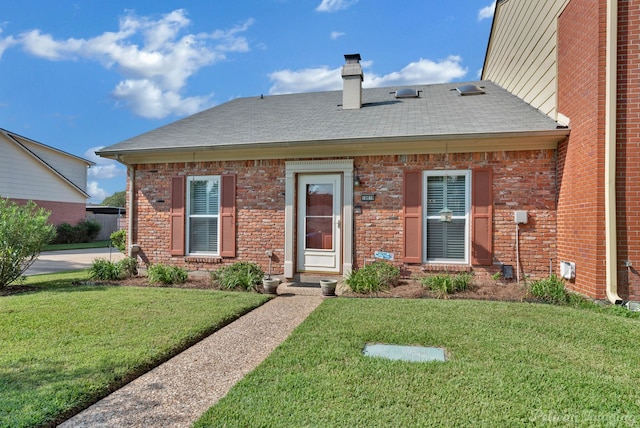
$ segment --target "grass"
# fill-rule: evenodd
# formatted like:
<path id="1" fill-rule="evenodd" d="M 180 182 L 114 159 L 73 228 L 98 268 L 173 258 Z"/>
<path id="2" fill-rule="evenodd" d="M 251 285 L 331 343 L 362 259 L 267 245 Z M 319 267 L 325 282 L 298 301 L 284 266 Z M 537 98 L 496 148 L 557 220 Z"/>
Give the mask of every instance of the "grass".
<path id="1" fill-rule="evenodd" d="M 151 287 L 147 288 L 123 287 L 71 286 L 72 281 L 87 279 L 87 270 L 59 274 L 28 277 L 25 284 L 36 287 L 35 291 L 0 298 L 0 426 L 25 427 L 48 425 L 60 421 L 189 346 L 237 317 L 267 300 L 266 296 L 255 294 Z"/>
<path id="2" fill-rule="evenodd" d="M 104 240 L 100 241 L 96 241 L 87 243 L 61 244 L 51 244 L 45 245 L 42 251 L 47 251 L 70 250 L 80 249 L 103 248 L 109 248 L 111 241 L 109 240 Z"/>
<path id="3" fill-rule="evenodd" d="M 637 349 L 640 338 L 639 320 L 568 307 L 537 304 L 455 300 L 333 299 L 324 301 L 267 360 L 240 382 L 196 423 L 197 427 L 220 426 L 439 426 L 639 426 L 640 402 L 640 358 Z M 365 344 L 373 342 L 446 347 L 448 362 L 415 363 L 364 357 L 361 352 Z"/>

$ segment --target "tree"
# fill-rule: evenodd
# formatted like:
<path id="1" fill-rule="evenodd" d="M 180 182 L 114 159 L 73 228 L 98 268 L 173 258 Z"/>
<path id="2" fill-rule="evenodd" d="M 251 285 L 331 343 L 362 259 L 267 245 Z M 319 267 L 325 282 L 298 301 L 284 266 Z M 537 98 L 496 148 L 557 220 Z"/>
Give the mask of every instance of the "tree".
<path id="1" fill-rule="evenodd" d="M 0 198 L 0 289 L 19 279 L 38 257 L 43 247 L 53 239 L 56 233 L 55 227 L 47 222 L 51 213 L 39 207 L 31 200 L 25 205 L 19 205 L 7 199 Z"/>
<path id="2" fill-rule="evenodd" d="M 109 196 L 103 200 L 101 205 L 105 206 L 120 207 L 125 207 L 126 201 L 126 191 L 121 191 L 113 194 L 114 195 Z"/>

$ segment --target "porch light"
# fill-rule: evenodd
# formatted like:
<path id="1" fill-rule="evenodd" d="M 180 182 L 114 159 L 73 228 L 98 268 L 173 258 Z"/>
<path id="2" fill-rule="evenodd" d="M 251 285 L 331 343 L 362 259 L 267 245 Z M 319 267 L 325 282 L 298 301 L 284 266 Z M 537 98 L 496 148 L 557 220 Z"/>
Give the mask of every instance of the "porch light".
<path id="1" fill-rule="evenodd" d="M 360 179 L 359 176 L 355 175 L 354 178 L 354 182 L 353 180 L 354 187 L 360 187 L 361 185 Z"/>
<path id="2" fill-rule="evenodd" d="M 442 222 L 446 222 L 448 223 L 452 222 L 453 216 L 453 212 L 450 210 L 445 206 L 440 212 L 439 210 L 440 220 Z"/>

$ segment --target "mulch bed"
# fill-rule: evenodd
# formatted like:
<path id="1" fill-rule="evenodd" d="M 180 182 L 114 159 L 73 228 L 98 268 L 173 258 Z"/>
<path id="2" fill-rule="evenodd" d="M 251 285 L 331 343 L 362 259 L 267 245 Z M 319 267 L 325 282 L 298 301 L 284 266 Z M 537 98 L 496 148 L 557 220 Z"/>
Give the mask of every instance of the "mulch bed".
<path id="1" fill-rule="evenodd" d="M 529 299 L 526 288 L 515 283 L 502 283 L 498 282 L 486 284 L 476 284 L 469 290 L 449 295 L 442 296 L 427 290 L 417 281 L 409 279 L 403 279 L 397 286 L 390 289 L 373 295 L 355 293 L 350 291 L 340 294 L 345 297 L 366 298 L 430 298 L 467 299 L 482 300 L 513 301 L 524 301 Z M 150 285 L 147 277 L 139 276 L 124 280 L 107 282 L 99 281 L 84 281 L 76 285 L 105 285 L 118 286 L 165 287 L 160 284 Z M 172 285 L 171 287 L 190 289 L 214 289 L 209 276 L 205 275 L 189 276 L 187 283 Z M 37 287 L 21 285 L 12 285 L 0 290 L 0 296 L 4 296 L 37 290 Z"/>

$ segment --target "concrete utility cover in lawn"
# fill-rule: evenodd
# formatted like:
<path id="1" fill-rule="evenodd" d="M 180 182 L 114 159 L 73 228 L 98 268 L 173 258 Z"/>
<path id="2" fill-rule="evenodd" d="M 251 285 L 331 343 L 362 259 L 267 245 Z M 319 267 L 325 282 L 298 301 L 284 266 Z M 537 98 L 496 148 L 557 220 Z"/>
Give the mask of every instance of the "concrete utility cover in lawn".
<path id="1" fill-rule="evenodd" d="M 414 362 L 441 361 L 446 361 L 445 351 L 443 348 L 415 346 L 408 346 L 381 344 L 366 344 L 363 353 L 366 356 L 388 358 L 386 359 Z"/>

